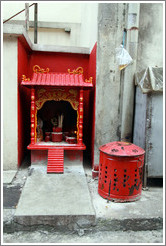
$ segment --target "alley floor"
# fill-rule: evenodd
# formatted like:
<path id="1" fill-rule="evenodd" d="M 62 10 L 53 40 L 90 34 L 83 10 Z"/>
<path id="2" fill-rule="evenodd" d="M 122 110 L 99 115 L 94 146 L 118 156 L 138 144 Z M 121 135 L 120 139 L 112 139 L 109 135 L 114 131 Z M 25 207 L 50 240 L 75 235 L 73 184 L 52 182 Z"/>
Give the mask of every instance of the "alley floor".
<path id="1" fill-rule="evenodd" d="M 100 244 L 106 243 L 110 244 L 119 243 L 123 244 L 124 243 L 150 243 L 148 244 L 154 243 L 158 244 L 163 242 L 163 234 L 162 230 L 142 231 L 103 231 L 93 232 L 85 233 L 87 232 L 69 233 L 51 232 L 45 231 L 39 230 L 41 231 L 29 232 L 18 232 L 10 234 L 4 234 L 4 243 L 43 243 L 47 244 L 50 243 L 54 244 L 65 243 L 79 243 L 77 244 L 90 243 Z"/>
<path id="2" fill-rule="evenodd" d="M 142 195 L 140 201 L 125 203 L 115 203 L 102 198 L 98 193 L 98 179 L 92 179 L 91 170 L 90 166 L 85 164 L 84 169 L 86 179 L 90 193 L 92 202 L 96 215 L 97 224 L 88 228 L 81 228 L 74 231 L 59 231 L 54 228 L 43 227 L 33 230 L 33 229 L 25 231 L 13 230 L 12 222 L 20 195 L 31 170 L 29 166 L 23 166 L 11 180 L 10 178 L 10 183 L 4 183 L 4 198 L 6 194 L 4 201 L 4 208 L 3 212 L 4 220 L 4 227 L 3 242 L 6 243 L 70 243 L 119 243 L 163 243 L 163 232 L 162 228 L 163 212 L 163 191 L 162 184 L 160 183 L 156 185 L 151 183 L 146 190 L 142 190 Z M 15 199 L 6 199 L 13 195 L 13 190 L 15 194 Z"/>

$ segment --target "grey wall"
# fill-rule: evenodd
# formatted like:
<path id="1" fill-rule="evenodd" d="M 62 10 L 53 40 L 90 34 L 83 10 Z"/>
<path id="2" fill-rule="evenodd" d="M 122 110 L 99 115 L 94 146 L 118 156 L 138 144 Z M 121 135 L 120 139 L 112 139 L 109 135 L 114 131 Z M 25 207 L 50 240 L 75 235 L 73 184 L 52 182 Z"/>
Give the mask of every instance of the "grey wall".
<path id="1" fill-rule="evenodd" d="M 146 128 L 147 112 L 147 108 L 146 110 L 147 104 L 147 95 L 142 93 L 140 88 L 137 85 L 136 89 L 135 104 L 135 113 L 134 126 L 134 130 L 133 143 L 144 149 L 145 149 L 146 145 L 145 140 L 146 142 Z"/>
<path id="2" fill-rule="evenodd" d="M 98 33 L 97 56 L 97 64 L 96 99 L 96 113 L 95 136 L 95 164 L 99 164 L 99 147 L 104 144 L 108 142 L 115 141 L 119 140 L 120 116 L 120 72 L 116 63 L 115 56 L 115 48 L 119 47 L 122 41 L 123 35 L 123 30 L 125 26 L 126 18 L 126 11 L 127 5 L 122 3 L 100 3 L 98 11 Z"/>
<path id="3" fill-rule="evenodd" d="M 163 66 L 163 4 L 161 3 L 141 3 L 140 6 L 140 16 L 139 29 L 138 50 L 137 67 L 137 71 L 139 71 L 147 67 L 148 66 Z"/>
<path id="4" fill-rule="evenodd" d="M 147 104 L 149 118 L 150 120 L 150 127 L 146 129 L 146 161 L 148 165 L 148 177 L 162 177 L 163 175 L 163 100 L 162 93 L 153 93 L 150 95 L 148 95 L 148 106 Z"/>
<path id="5" fill-rule="evenodd" d="M 115 48 L 121 44 L 123 35 L 123 29 L 127 27 L 128 20 L 127 18 L 131 8 L 133 13 L 137 8 L 136 4 L 124 3 L 99 3 L 98 16 L 98 34 L 97 57 L 97 70 L 96 93 L 96 113 L 95 136 L 95 164 L 99 164 L 99 147 L 108 142 L 120 140 L 123 128 L 127 113 L 129 114 L 130 122 L 125 121 L 126 126 L 132 122 L 133 114 L 130 116 L 129 110 L 124 111 L 123 107 L 124 102 L 124 96 L 126 96 L 126 91 L 124 94 L 124 87 L 125 75 L 129 66 L 122 74 L 118 69 L 115 58 Z M 149 66 L 163 66 L 163 3 L 139 3 L 140 10 L 138 14 L 138 39 L 133 39 L 138 49 L 135 53 L 138 57 L 134 57 L 135 65 L 133 73 L 137 72 Z M 128 92 L 128 100 L 134 96 L 134 90 L 129 94 Z M 128 105 L 128 109 L 133 106 L 134 101 Z M 131 81 L 134 87 L 134 78 L 129 78 Z M 127 78 L 126 83 L 130 81 Z M 137 132 L 137 136 L 139 137 L 139 132 Z M 144 110 L 145 115 L 146 110 Z"/>

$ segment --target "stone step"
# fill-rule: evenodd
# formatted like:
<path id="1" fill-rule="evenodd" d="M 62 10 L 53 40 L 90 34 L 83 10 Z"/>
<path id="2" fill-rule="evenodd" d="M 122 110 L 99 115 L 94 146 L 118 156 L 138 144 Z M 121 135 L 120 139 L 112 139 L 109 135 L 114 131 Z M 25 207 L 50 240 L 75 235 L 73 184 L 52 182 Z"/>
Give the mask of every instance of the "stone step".
<path id="1" fill-rule="evenodd" d="M 24 228 L 25 227 L 39 226 L 42 225 L 48 226 L 52 226 L 58 229 L 67 229 L 71 230 L 81 228 L 89 227 L 95 225 L 96 221 L 95 211 L 94 210 L 91 199 L 84 171 L 82 164 L 71 166 L 65 166 L 63 175 L 56 174 L 54 173 L 50 175 L 47 174 L 47 166 L 35 165 L 31 167 L 33 171 L 31 175 L 28 177 L 22 192 L 14 217 L 14 222 L 15 222 Z"/>

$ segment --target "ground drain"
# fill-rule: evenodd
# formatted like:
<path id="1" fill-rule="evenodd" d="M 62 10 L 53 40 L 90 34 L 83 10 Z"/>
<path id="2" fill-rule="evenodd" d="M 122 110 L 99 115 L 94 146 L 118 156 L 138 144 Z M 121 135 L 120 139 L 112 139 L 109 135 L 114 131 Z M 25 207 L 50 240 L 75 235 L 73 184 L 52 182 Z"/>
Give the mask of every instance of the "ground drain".
<path id="1" fill-rule="evenodd" d="M 17 205 L 21 194 L 21 189 L 23 188 L 19 185 L 15 186 L 3 185 L 3 207 L 6 208 L 16 208 Z"/>

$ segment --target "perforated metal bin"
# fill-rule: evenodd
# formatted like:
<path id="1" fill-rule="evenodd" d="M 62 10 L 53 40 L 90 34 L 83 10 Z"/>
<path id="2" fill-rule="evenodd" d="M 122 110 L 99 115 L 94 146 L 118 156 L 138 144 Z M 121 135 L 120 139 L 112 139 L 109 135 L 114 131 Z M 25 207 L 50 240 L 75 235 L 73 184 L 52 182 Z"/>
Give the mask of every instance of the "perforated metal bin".
<path id="1" fill-rule="evenodd" d="M 100 147 L 99 179 L 98 184 L 98 193 L 104 198 L 117 202 L 129 202 L 137 200 L 141 198 L 143 170 L 144 161 L 144 157 L 145 151 L 141 148 L 131 143 L 125 142 L 119 142 L 117 141 L 115 142 L 108 143 Z"/>

